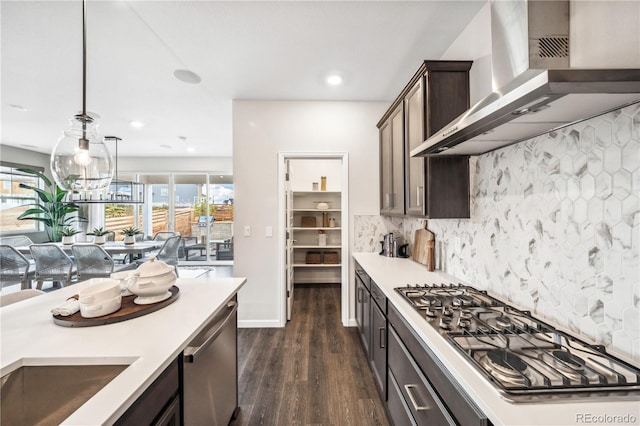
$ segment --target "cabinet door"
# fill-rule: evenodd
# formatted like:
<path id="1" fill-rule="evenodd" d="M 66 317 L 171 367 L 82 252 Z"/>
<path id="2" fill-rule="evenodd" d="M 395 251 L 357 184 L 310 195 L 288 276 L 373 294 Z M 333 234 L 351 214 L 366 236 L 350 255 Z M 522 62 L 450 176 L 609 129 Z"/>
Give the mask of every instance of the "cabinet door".
<path id="1" fill-rule="evenodd" d="M 372 339 L 371 354 L 374 376 L 378 389 L 382 396 L 383 400 L 386 400 L 387 376 L 386 377 L 387 363 L 387 328 L 386 317 L 376 303 L 371 303 L 371 327 Z"/>
<path id="2" fill-rule="evenodd" d="M 405 121 L 406 143 L 406 156 L 405 165 L 406 189 L 405 198 L 407 215 L 416 216 L 424 216 L 425 212 L 424 207 L 425 190 L 424 157 L 410 157 L 410 152 L 424 142 L 424 119 L 425 115 L 424 106 L 424 77 L 421 77 L 408 92 L 405 98 Z"/>
<path id="3" fill-rule="evenodd" d="M 389 214 L 391 210 L 391 194 L 392 190 L 391 183 L 392 152 L 391 129 L 391 120 L 387 120 L 379 130 L 380 134 L 380 210 L 381 214 Z"/>
<path id="4" fill-rule="evenodd" d="M 358 275 L 356 275 L 356 319 L 361 340 L 368 358 L 369 353 L 370 339 L 370 312 L 369 310 L 370 296 L 369 292 Z"/>
<path id="5" fill-rule="evenodd" d="M 392 215 L 404 215 L 405 212 L 404 189 L 404 124 L 403 103 L 400 103 L 397 108 L 390 117 L 391 123 L 392 166 L 391 189 L 392 187 L 390 213 Z"/>

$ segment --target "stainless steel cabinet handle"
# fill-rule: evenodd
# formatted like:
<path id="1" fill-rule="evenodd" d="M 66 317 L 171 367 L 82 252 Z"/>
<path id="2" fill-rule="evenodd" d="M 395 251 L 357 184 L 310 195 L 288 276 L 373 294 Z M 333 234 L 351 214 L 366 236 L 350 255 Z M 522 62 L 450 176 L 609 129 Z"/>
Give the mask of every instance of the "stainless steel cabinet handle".
<path id="1" fill-rule="evenodd" d="M 419 406 L 417 403 L 415 398 L 412 392 L 413 389 L 417 388 L 417 385 L 414 385 L 410 384 L 408 385 L 404 385 L 404 387 L 415 410 L 418 411 L 423 411 L 431 409 L 432 407 L 427 405 L 423 406 Z"/>
<path id="2" fill-rule="evenodd" d="M 380 342 L 379 347 L 381 348 L 385 348 L 385 343 L 386 345 L 385 338 L 385 332 L 384 334 L 385 329 L 384 327 L 380 327 L 379 330 L 379 340 Z"/>
<path id="3" fill-rule="evenodd" d="M 358 290 L 357 296 L 357 300 L 360 304 L 361 303 L 363 302 L 362 295 L 362 288 L 360 287 L 356 290 Z"/>
<path id="4" fill-rule="evenodd" d="M 417 186 L 416 189 L 416 206 L 419 207 L 421 206 L 421 186 Z"/>
<path id="5" fill-rule="evenodd" d="M 199 352 L 205 348 L 218 337 L 218 336 L 224 329 L 227 324 L 233 316 L 233 315 L 237 310 L 238 306 L 235 301 L 230 301 L 226 306 L 230 310 L 225 318 L 218 327 L 207 339 L 204 343 L 197 347 L 186 347 L 184 351 L 184 361 L 190 363 L 194 363 L 195 359 Z"/>

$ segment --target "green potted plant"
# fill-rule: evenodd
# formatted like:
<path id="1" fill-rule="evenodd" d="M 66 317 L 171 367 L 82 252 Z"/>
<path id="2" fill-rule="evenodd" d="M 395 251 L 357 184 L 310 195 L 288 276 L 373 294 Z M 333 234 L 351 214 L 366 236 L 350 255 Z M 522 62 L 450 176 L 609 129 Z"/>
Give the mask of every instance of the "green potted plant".
<path id="1" fill-rule="evenodd" d="M 125 244 L 134 244 L 135 242 L 135 235 L 141 234 L 142 232 L 138 229 L 132 226 L 121 230 L 121 234 L 125 236 L 124 241 Z"/>
<path id="2" fill-rule="evenodd" d="M 104 244 L 106 241 L 106 236 L 110 231 L 107 230 L 102 227 L 98 227 L 100 228 L 95 228 L 90 232 L 86 234 L 89 235 L 94 236 L 94 241 L 92 241 L 96 244 Z"/>
<path id="3" fill-rule="evenodd" d="M 29 169 L 24 169 L 20 168 L 16 170 L 40 178 L 47 187 L 43 189 L 24 183 L 20 183 L 20 188 L 32 190 L 38 195 L 39 202 L 28 205 L 32 206 L 18 216 L 18 220 L 33 220 L 41 223 L 44 225 L 49 241 L 53 242 L 57 242 L 61 241 L 63 236 L 62 230 L 75 222 L 85 221 L 85 219 L 76 215 L 80 208 L 76 203 L 65 201 L 68 191 L 64 190 L 54 183 L 41 172 Z"/>
<path id="4" fill-rule="evenodd" d="M 62 229 L 61 233 L 62 237 L 62 243 L 66 245 L 70 245 L 74 243 L 75 239 L 75 235 L 79 233 L 79 231 L 72 227 L 68 226 L 67 226 Z"/>

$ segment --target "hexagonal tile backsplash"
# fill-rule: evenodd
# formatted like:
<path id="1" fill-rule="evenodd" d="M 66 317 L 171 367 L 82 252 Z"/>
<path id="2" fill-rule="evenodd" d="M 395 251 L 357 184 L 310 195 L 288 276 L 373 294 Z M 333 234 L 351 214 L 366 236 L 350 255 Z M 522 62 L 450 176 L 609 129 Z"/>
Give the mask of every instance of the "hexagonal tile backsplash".
<path id="1" fill-rule="evenodd" d="M 467 220 L 429 220 L 429 228 L 437 235 L 439 257 L 436 261 L 445 271 L 480 288 L 488 290 L 556 325 L 606 346 L 611 351 L 640 363 L 640 104 L 636 104 L 524 142 L 472 158 L 472 218 Z M 421 219 L 403 219 L 372 216 L 355 217 L 355 251 L 376 251 L 380 234 L 393 231 L 402 233 L 409 238 L 423 224 Z"/>

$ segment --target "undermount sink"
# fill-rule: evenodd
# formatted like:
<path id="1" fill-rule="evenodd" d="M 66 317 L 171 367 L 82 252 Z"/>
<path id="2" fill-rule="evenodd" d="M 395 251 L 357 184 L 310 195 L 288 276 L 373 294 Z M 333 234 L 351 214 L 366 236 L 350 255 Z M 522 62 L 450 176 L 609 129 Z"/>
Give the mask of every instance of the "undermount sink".
<path id="1" fill-rule="evenodd" d="M 59 424 L 69 416 L 126 368 L 129 364 L 117 365 L 62 365 L 22 366 L 2 376 L 1 383 L 0 425 L 46 425 Z"/>

